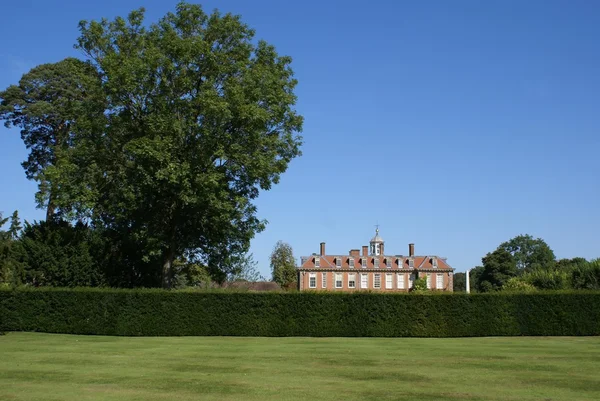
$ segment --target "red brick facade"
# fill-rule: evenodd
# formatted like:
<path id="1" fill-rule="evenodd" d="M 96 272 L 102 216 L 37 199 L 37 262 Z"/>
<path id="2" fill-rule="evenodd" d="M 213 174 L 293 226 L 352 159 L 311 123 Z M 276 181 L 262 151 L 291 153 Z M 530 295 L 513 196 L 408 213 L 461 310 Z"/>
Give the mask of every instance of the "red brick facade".
<path id="1" fill-rule="evenodd" d="M 319 290 L 342 291 L 369 290 L 403 292 L 409 291 L 415 278 L 428 278 L 428 288 L 434 290 L 453 291 L 453 275 L 454 269 L 447 263 L 446 259 L 435 255 L 418 256 L 414 255 L 414 244 L 409 244 L 409 255 L 384 255 L 384 242 L 377 232 L 376 236 L 371 241 L 370 245 L 371 254 L 368 246 L 362 246 L 362 253 L 357 249 L 350 250 L 349 255 L 326 255 L 325 250 L 325 243 L 321 243 L 319 254 L 302 257 L 301 264 L 298 268 L 298 290 Z"/>

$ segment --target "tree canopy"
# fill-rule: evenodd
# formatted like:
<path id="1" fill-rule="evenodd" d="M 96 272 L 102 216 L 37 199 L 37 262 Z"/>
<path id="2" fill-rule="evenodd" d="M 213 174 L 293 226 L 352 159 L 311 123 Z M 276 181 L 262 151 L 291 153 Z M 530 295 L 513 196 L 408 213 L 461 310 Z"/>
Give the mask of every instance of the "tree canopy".
<path id="1" fill-rule="evenodd" d="M 124 275 L 156 277 L 163 287 L 171 288 L 174 274 L 173 263 L 179 257 L 197 261 L 219 280 L 234 272 L 239 256 L 245 254 L 254 235 L 264 229 L 266 222 L 258 218 L 254 201 L 262 190 L 268 190 L 279 181 L 292 159 L 300 155 L 302 118 L 294 109 L 296 80 L 293 75 L 290 57 L 279 55 L 273 46 L 262 40 L 254 41 L 254 31 L 236 15 L 204 12 L 201 6 L 182 3 L 154 24 L 144 24 L 145 9 L 134 10 L 125 18 L 81 22 L 76 47 L 87 57 L 84 61 L 69 59 L 37 67 L 24 76 L 20 83 L 1 93 L 0 119 L 19 128 L 31 155 L 24 164 L 28 177 L 39 182 L 38 202 L 47 205 L 47 221 L 59 210 L 63 219 L 85 221 L 111 239 L 115 247 L 125 247 L 122 258 L 135 264 Z"/>
<path id="2" fill-rule="evenodd" d="M 552 250 L 543 239 L 539 238 L 535 239 L 530 235 L 519 235 L 501 244 L 500 247 L 510 253 L 513 257 L 517 268 L 520 273 L 534 270 L 540 268 L 551 268 L 555 261 L 555 256 Z"/>
<path id="3" fill-rule="evenodd" d="M 0 92 L 0 120 L 4 120 L 6 127 L 20 127 L 21 138 L 29 151 L 28 158 L 22 164 L 27 177 L 38 182 L 38 190 L 36 198 L 39 207 L 47 207 L 46 220 L 53 218 L 56 207 L 56 198 L 60 193 L 57 182 L 51 178 L 51 169 L 60 167 L 61 161 L 68 157 L 76 139 L 75 133 L 77 121 L 84 115 L 87 121 L 92 117 L 98 117 L 103 110 L 101 103 L 100 88 L 100 79 L 95 68 L 88 63 L 74 58 L 68 58 L 59 62 L 39 65 L 23 75 L 18 84 L 9 86 L 6 90 Z"/>

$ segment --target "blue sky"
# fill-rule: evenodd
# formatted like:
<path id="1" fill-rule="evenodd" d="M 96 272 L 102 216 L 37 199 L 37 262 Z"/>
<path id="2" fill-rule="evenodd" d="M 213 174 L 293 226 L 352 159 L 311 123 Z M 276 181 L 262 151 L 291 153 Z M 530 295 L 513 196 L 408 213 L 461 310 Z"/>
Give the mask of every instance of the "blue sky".
<path id="1" fill-rule="evenodd" d="M 305 118 L 303 156 L 293 161 L 279 184 L 258 199 L 259 216 L 269 221 L 267 229 L 253 240 L 251 249 L 263 275 L 270 277 L 268 257 L 277 239 L 292 244 L 296 258 L 318 251 L 320 241 L 326 241 L 328 253 L 345 253 L 368 243 L 378 222 L 389 254 L 407 254 L 409 242 L 415 242 L 416 253 L 443 255 L 458 272 L 480 264 L 481 257 L 509 238 L 526 233 L 545 239 L 559 258 L 580 256 L 588 258 L 600 257 L 600 162 L 600 3 L 595 1 L 369 1 L 224 1 L 203 1 L 205 9 L 241 14 L 244 21 L 257 30 L 257 36 L 274 44 L 280 54 L 291 55 L 298 83 L 298 110 Z M 0 88 L 13 84 L 32 66 L 80 54 L 73 49 L 80 19 L 115 18 L 143 5 L 147 10 L 147 21 L 153 22 L 175 7 L 176 1 L 69 1 L 27 0 L 2 4 L 0 63 Z M 34 206 L 35 183 L 27 182 L 20 164 L 27 154 L 17 131 L 1 128 L 0 133 L 0 208 L 6 215 L 17 209 L 27 220 L 42 219 L 45 213 Z"/>

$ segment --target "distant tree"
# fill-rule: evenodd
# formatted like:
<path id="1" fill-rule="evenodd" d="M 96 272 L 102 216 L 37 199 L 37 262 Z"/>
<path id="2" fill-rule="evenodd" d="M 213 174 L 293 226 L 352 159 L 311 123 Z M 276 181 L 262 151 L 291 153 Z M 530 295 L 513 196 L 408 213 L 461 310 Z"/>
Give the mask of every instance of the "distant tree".
<path id="1" fill-rule="evenodd" d="M 22 229 L 22 226 L 18 215 L 18 211 L 15 210 L 12 215 L 10 221 L 10 227 L 8 231 L 9 236 L 12 240 L 16 240 L 19 236 Z"/>
<path id="2" fill-rule="evenodd" d="M 462 272 L 458 273 L 455 273 L 453 277 L 453 291 L 456 292 L 465 292 L 466 290 L 466 273 Z"/>
<path id="3" fill-rule="evenodd" d="M 2 212 L 0 212 L 0 284 L 7 284 L 10 279 L 10 237 L 9 233 L 3 230 L 3 226 L 8 222 L 9 218 L 3 218 Z"/>
<path id="4" fill-rule="evenodd" d="M 288 244 L 280 240 L 275 245 L 270 257 L 270 263 L 273 281 L 277 283 L 282 287 L 288 289 L 292 288 L 297 281 L 297 272 L 292 247 Z"/>
<path id="5" fill-rule="evenodd" d="M 553 268 L 555 261 L 555 256 L 552 250 L 543 239 L 539 238 L 535 239 L 530 235 L 519 235 L 506 242 L 502 243 L 499 247 L 509 252 L 512 256 L 515 262 L 518 274 L 540 268 L 549 269 Z"/>
<path id="6" fill-rule="evenodd" d="M 579 264 L 572 269 L 571 276 L 571 284 L 574 289 L 596 290 L 600 290 L 600 259 L 594 259 L 585 264 Z"/>
<path id="7" fill-rule="evenodd" d="M 480 284 L 482 273 L 483 275 L 484 267 L 482 266 L 477 266 L 474 268 L 470 269 L 469 273 L 470 283 L 470 291 L 473 292 L 477 292 L 479 289 L 479 282 Z"/>
<path id="8" fill-rule="evenodd" d="M 555 269 L 560 270 L 571 270 L 579 266 L 585 266 L 589 263 L 588 262 L 585 258 L 579 257 L 574 257 L 576 258 L 568 259 L 561 259 L 556 261 L 555 265 Z"/>
<path id="9" fill-rule="evenodd" d="M 517 276 L 517 270 L 516 263 L 511 254 L 505 248 L 498 248 L 498 249 L 482 258 L 483 268 L 478 285 L 478 291 L 483 292 L 495 291 L 501 289 L 506 282 L 512 277 Z"/>
<path id="10" fill-rule="evenodd" d="M 253 254 L 249 253 L 251 254 L 242 255 L 239 259 L 238 265 L 234 272 L 231 273 L 228 278 L 228 281 L 246 281 L 250 282 L 265 281 L 265 279 L 258 270 L 258 263 L 253 259 Z"/>
<path id="11" fill-rule="evenodd" d="M 0 285 L 4 286 L 13 285 L 18 285 L 21 283 L 20 278 L 20 265 L 15 258 L 15 249 L 20 230 L 20 222 L 18 218 L 18 213 L 16 210 L 10 218 L 3 218 L 0 211 Z M 3 227 L 10 221 L 10 225 L 8 231 L 5 231 Z"/>

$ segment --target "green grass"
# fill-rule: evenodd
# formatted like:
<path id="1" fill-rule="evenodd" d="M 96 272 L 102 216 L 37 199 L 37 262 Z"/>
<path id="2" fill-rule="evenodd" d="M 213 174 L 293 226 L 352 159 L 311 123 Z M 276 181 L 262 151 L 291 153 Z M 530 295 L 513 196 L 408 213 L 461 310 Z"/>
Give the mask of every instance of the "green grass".
<path id="1" fill-rule="evenodd" d="M 590 337 L 418 339 L 412 338 L 277 338 L 167 337 L 139 338 L 60 335 L 32 333 L 9 333 L 0 337 L 0 400 L 311 400 L 600 400 L 600 337 Z"/>

